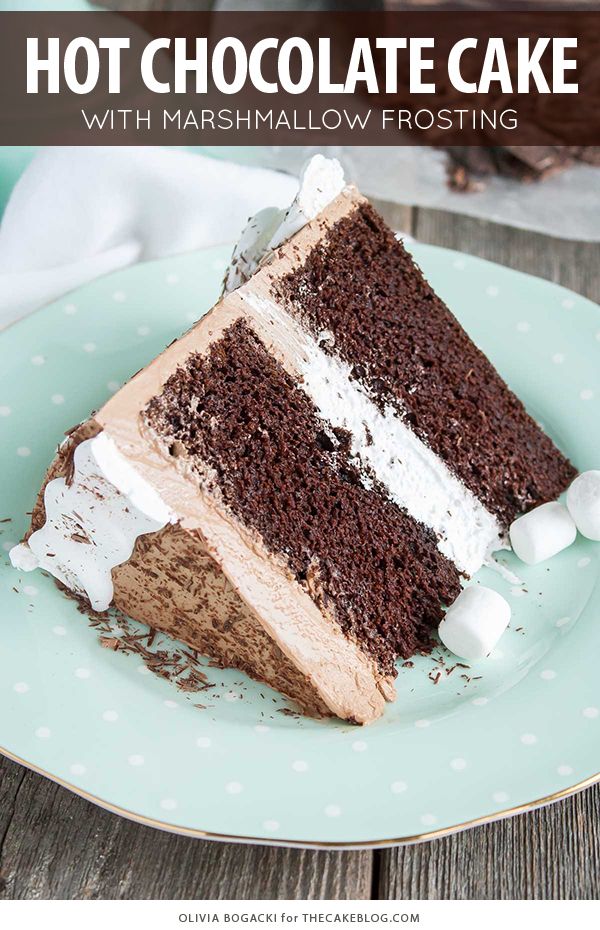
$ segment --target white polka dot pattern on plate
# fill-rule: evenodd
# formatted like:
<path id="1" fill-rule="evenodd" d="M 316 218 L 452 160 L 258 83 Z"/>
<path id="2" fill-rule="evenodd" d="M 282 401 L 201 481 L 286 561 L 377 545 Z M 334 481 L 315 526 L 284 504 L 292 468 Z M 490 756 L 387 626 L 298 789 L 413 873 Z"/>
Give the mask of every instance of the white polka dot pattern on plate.
<path id="1" fill-rule="evenodd" d="M 420 818 L 421 823 L 425 826 L 431 826 L 435 825 L 437 821 L 437 817 L 431 813 L 423 813 Z"/>
<path id="2" fill-rule="evenodd" d="M 465 759 L 461 757 L 457 757 L 450 761 L 450 766 L 452 770 L 456 772 L 460 772 L 464 771 L 467 767 L 467 763 Z"/>
<path id="3" fill-rule="evenodd" d="M 578 568 L 584 568 L 588 567 L 591 563 L 591 559 L 588 557 L 583 557 L 578 560 L 577 565 Z"/>
<path id="4" fill-rule="evenodd" d="M 25 694 L 30 690 L 30 686 L 24 682 L 18 682 L 14 684 L 13 689 L 16 693 L 21 694 Z"/>
<path id="5" fill-rule="evenodd" d="M 334 804 L 330 804 L 325 807 L 324 812 L 327 817 L 332 818 L 338 818 L 341 814 L 341 809 L 338 805 Z"/>
<path id="6" fill-rule="evenodd" d="M 25 458 L 30 456 L 31 455 L 31 451 L 29 447 L 25 446 L 21 446 L 17 448 L 17 455 L 20 457 Z"/>
<path id="7" fill-rule="evenodd" d="M 125 302 L 126 298 L 125 292 L 121 290 L 118 290 L 113 293 L 112 297 L 115 302 L 120 303 Z"/>
<path id="8" fill-rule="evenodd" d="M 264 734 L 268 732 L 269 732 L 270 728 L 268 725 L 262 724 L 257 724 L 254 728 L 255 732 L 259 734 Z"/>
<path id="9" fill-rule="evenodd" d="M 563 353 L 554 353 L 552 357 L 552 362 L 555 364 L 559 365 L 564 363 L 565 359 L 565 357 Z"/>
<path id="10" fill-rule="evenodd" d="M 11 410 L 10 406 L 6 405 L 0 405 L 0 417 L 6 417 L 10 416 L 11 412 Z"/>
<path id="11" fill-rule="evenodd" d="M 86 773 L 86 768 L 83 764 L 79 763 L 73 763 L 70 767 L 70 773 L 76 776 L 80 776 Z"/>
<path id="12" fill-rule="evenodd" d="M 594 391 L 589 388 L 585 388 L 580 391 L 580 398 L 584 401 L 588 401 L 592 400 L 594 396 Z"/>
<path id="13" fill-rule="evenodd" d="M 307 762 L 303 760 L 295 760 L 292 764 L 292 768 L 295 772 L 302 773 L 306 772 L 309 767 Z"/>
<path id="14" fill-rule="evenodd" d="M 64 307 L 64 313 L 67 315 L 74 315 L 77 311 L 77 307 L 75 304 L 71 303 L 67 303 Z"/>
<path id="15" fill-rule="evenodd" d="M 243 791 L 243 787 L 241 783 L 237 781 L 231 781 L 226 784 L 225 789 L 228 794 L 234 795 L 238 795 Z"/>
<path id="16" fill-rule="evenodd" d="M 561 776 L 566 777 L 572 775 L 574 770 L 570 765 L 562 764 L 557 767 L 557 773 Z"/>
<path id="17" fill-rule="evenodd" d="M 40 739 L 49 739 L 51 736 L 51 731 L 47 726 L 42 726 L 37 728 L 35 732 L 36 737 Z"/>
<path id="18" fill-rule="evenodd" d="M 263 828 L 269 832 L 276 832 L 280 827 L 280 823 L 276 820 L 265 820 L 263 823 Z"/>
<path id="19" fill-rule="evenodd" d="M 166 798 L 160 801 L 160 807 L 164 810 L 169 811 L 174 811 L 177 807 L 177 803 L 174 799 L 170 798 Z"/>
<path id="20" fill-rule="evenodd" d="M 597 707 L 593 706 L 589 706 L 584 708 L 582 712 L 583 716 L 587 719 L 596 719 L 600 715 L 600 711 Z"/>
<path id="21" fill-rule="evenodd" d="M 65 627 L 61 625 L 57 625 L 52 628 L 52 630 L 53 634 L 57 636 L 64 636 L 68 633 Z"/>
<path id="22" fill-rule="evenodd" d="M 478 697 L 473 699 L 471 702 L 474 706 L 484 706 L 488 703 L 489 699 L 486 697 L 481 696 L 483 697 Z"/>
<path id="23" fill-rule="evenodd" d="M 25 594 L 29 597 L 34 597 L 38 595 L 38 590 L 35 586 L 31 585 L 24 585 L 23 590 L 24 594 Z"/>
<path id="24" fill-rule="evenodd" d="M 144 757 L 140 754 L 133 754 L 128 757 L 128 764 L 133 767 L 140 767 L 144 765 L 145 761 Z"/>
<path id="25" fill-rule="evenodd" d="M 137 329 L 137 334 L 140 336 L 144 337 L 150 334 L 150 329 L 149 327 L 144 325 L 145 326 L 139 326 Z"/>
<path id="26" fill-rule="evenodd" d="M 208 737 L 198 737 L 196 740 L 196 745 L 198 748 L 205 749 L 209 748 L 211 745 L 211 739 Z"/>
<path id="27" fill-rule="evenodd" d="M 401 780 L 397 780 L 391 783 L 390 788 L 391 792 L 395 794 L 400 794 L 404 793 L 407 789 L 407 783 Z"/>
<path id="28" fill-rule="evenodd" d="M 549 681 L 554 679 L 558 676 L 555 670 L 550 669 L 546 669 L 540 672 L 540 678 L 544 680 Z"/>
<path id="29" fill-rule="evenodd" d="M 507 792 L 499 790 L 494 792 L 492 796 L 493 801 L 499 804 L 505 803 L 509 801 L 509 795 Z"/>
<path id="30" fill-rule="evenodd" d="M 430 721 L 427 719 L 422 718 L 415 721 L 414 726 L 417 728 L 426 728 L 430 726 Z"/>
<path id="31" fill-rule="evenodd" d="M 53 404 L 59 406 L 63 404 L 64 404 L 65 399 L 63 394 L 57 393 L 56 393 L 51 396 L 51 400 Z"/>
<path id="32" fill-rule="evenodd" d="M 523 733 L 520 738 L 521 743 L 528 746 L 533 745 L 537 742 L 537 735 L 530 733 Z"/>
<path id="33" fill-rule="evenodd" d="M 38 367 L 43 365 L 45 362 L 45 358 L 42 354 L 38 354 L 31 357 L 31 364 Z"/>
<path id="34" fill-rule="evenodd" d="M 531 332 L 531 324 L 526 321 L 519 321 L 516 326 L 517 331 L 524 334 Z"/>
<path id="35" fill-rule="evenodd" d="M 91 676 L 91 672 L 88 668 L 80 667 L 75 670 L 75 677 L 81 680 L 88 680 Z"/>
<path id="36" fill-rule="evenodd" d="M 87 353 L 92 353 L 96 351 L 96 344 L 92 342 L 87 342 L 82 345 L 83 350 Z"/>
<path id="37" fill-rule="evenodd" d="M 571 617 L 566 616 L 560 618 L 556 620 L 555 625 L 557 628 L 561 628 L 567 625 L 571 622 Z"/>
<path id="38" fill-rule="evenodd" d="M 367 751 L 367 743 L 361 740 L 357 740 L 352 743 L 352 747 L 353 751 L 359 753 Z"/>
<path id="39" fill-rule="evenodd" d="M 112 723 L 117 721 L 119 718 L 119 714 L 114 710 L 110 709 L 106 710 L 102 713 L 102 719 L 106 722 Z"/>
<path id="40" fill-rule="evenodd" d="M 486 287 L 486 291 L 487 296 L 492 297 L 494 298 L 498 296 L 499 292 L 499 288 L 495 285 L 490 285 Z"/>

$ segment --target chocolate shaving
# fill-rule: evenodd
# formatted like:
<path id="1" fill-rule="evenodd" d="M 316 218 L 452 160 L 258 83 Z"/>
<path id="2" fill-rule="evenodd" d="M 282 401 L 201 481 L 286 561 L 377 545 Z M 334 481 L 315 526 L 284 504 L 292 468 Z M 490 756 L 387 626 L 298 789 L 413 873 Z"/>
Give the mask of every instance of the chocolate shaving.
<path id="1" fill-rule="evenodd" d="M 150 628 L 140 631 L 138 626 L 120 611 L 114 608 L 101 612 L 94 611 L 84 597 L 68 589 L 61 582 L 55 581 L 60 590 L 76 603 L 78 611 L 87 618 L 90 627 L 96 631 L 101 646 L 112 651 L 138 656 L 152 673 L 173 683 L 181 692 L 194 693 L 211 689 L 216 686 L 209 682 L 201 666 L 199 654 L 193 650 L 177 645 L 154 629 Z"/>
<path id="2" fill-rule="evenodd" d="M 75 542 L 88 545 L 92 545 L 92 541 L 87 537 L 79 533 L 71 533 L 71 539 Z"/>

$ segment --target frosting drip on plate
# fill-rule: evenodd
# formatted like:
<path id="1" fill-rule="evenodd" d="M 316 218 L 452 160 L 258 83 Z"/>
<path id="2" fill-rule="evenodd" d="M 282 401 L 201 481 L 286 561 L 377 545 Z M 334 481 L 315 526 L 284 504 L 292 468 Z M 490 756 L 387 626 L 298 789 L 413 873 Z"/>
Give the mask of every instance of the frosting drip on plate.
<path id="1" fill-rule="evenodd" d="M 130 558 L 137 538 L 141 535 L 159 530 L 176 519 L 155 490 L 143 479 L 120 453 L 112 440 L 105 432 L 80 443 L 74 451 L 74 474 L 70 482 L 61 476 L 48 482 L 44 494 L 46 521 L 43 527 L 31 534 L 27 542 L 11 549 L 10 557 L 14 567 L 27 572 L 41 566 L 72 590 L 87 595 L 93 608 L 98 611 L 106 610 L 113 598 L 112 569 Z"/>

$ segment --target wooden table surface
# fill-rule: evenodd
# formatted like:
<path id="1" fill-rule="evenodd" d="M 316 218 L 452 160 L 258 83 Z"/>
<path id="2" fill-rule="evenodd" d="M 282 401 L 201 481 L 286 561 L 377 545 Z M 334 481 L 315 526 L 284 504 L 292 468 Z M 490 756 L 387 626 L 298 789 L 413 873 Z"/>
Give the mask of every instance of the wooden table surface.
<path id="1" fill-rule="evenodd" d="M 600 789 L 599 785 L 548 808 L 420 845 L 380 851 L 348 852 L 309 851 L 216 843 L 174 836 L 126 821 L 95 806 L 14 763 L 0 757 L 0 898 L 241 899 L 461 899 L 598 898 L 600 894 Z M 425 241 L 461 250 L 556 281 L 600 302 L 600 246 L 566 242 L 459 216 L 378 204 L 391 223 Z"/>

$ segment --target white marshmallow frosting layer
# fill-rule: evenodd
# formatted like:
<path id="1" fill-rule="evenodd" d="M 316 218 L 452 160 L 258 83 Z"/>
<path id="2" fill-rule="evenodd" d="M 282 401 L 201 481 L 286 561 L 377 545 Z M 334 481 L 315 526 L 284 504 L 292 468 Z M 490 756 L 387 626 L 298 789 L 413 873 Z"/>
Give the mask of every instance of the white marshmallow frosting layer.
<path id="1" fill-rule="evenodd" d="M 506 546 L 503 531 L 496 518 L 431 449 L 412 430 L 390 405 L 381 411 L 369 397 L 366 391 L 351 375 L 350 366 L 334 354 L 326 353 L 319 344 L 280 306 L 245 289 L 241 293 L 254 310 L 292 341 L 302 382 L 301 388 L 309 396 L 322 418 L 334 427 L 348 431 L 352 436 L 351 452 L 362 472 L 363 483 L 369 487 L 371 473 L 386 488 L 391 499 L 419 522 L 432 529 L 438 539 L 438 548 L 461 571 L 471 576 L 490 560 L 493 552 Z M 320 340 L 331 344 L 332 334 L 322 333 Z"/>
<path id="2" fill-rule="evenodd" d="M 110 605 L 113 597 L 112 569 L 130 558 L 137 538 L 141 535 L 159 530 L 176 519 L 151 485 L 142 478 L 121 454 L 112 440 L 104 431 L 80 443 L 74 451 L 74 473 L 70 484 L 61 477 L 48 482 L 44 494 L 46 521 L 41 529 L 32 533 L 27 542 L 12 548 L 10 555 L 13 566 L 26 572 L 41 567 L 65 584 L 69 589 L 87 595 L 94 610 L 103 611 Z"/>
<path id="3" fill-rule="evenodd" d="M 304 380 L 303 387 L 318 408 L 320 415 L 334 426 L 348 431 L 352 437 L 352 454 L 384 485 L 393 501 L 408 511 L 414 519 L 432 529 L 437 536 L 439 550 L 466 574 L 473 575 L 501 544 L 502 531 L 496 519 L 433 451 L 418 438 L 391 406 L 379 410 L 356 381 L 351 381 L 350 367 L 334 356 L 327 355 L 314 343 L 302 372 Z"/>

